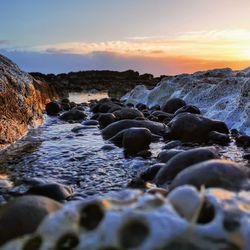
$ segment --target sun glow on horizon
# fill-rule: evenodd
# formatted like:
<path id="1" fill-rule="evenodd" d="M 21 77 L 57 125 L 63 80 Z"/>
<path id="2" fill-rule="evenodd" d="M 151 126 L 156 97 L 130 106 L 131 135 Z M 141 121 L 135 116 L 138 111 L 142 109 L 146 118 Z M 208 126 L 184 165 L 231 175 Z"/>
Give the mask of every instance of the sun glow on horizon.
<path id="1" fill-rule="evenodd" d="M 250 40 L 250 30 L 225 30 L 223 31 L 206 31 L 188 32 L 178 35 L 175 37 L 137 37 L 127 38 L 123 40 L 99 42 L 78 42 L 62 43 L 33 47 L 32 50 L 43 51 L 50 53 L 58 53 L 87 54 L 105 52 L 126 56 L 135 56 L 160 58 L 169 57 L 167 58 L 175 57 L 201 59 L 219 61 L 223 60 L 227 61 L 236 60 L 250 60 L 250 48 L 249 44 Z"/>
<path id="2" fill-rule="evenodd" d="M 244 56 L 248 59 L 250 59 L 250 47 L 248 48 L 244 51 L 244 55 L 242 56 Z"/>

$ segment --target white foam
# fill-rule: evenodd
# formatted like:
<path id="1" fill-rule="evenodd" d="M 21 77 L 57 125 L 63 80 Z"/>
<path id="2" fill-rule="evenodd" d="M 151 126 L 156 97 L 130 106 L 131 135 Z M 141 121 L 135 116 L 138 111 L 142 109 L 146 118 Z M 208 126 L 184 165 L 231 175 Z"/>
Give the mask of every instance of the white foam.
<path id="1" fill-rule="evenodd" d="M 154 89 L 149 90 L 143 85 L 138 86 L 122 98 L 128 102 L 134 104 L 143 103 L 150 107 L 151 107 L 157 104 L 162 105 L 165 100 L 172 97 L 178 97 L 184 99 L 189 105 L 195 105 L 201 109 L 204 116 L 224 121 L 231 128 L 235 128 L 244 133 L 250 134 L 250 68 L 240 71 L 233 71 L 229 69 L 219 69 L 196 73 L 188 75 L 188 74 L 176 76 L 171 78 L 165 78 L 160 81 Z"/>

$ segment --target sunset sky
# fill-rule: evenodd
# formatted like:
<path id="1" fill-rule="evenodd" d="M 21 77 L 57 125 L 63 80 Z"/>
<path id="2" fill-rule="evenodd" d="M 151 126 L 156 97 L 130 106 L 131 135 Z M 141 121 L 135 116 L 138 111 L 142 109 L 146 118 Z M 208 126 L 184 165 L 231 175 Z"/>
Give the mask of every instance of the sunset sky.
<path id="1" fill-rule="evenodd" d="M 175 74 L 221 67 L 230 67 L 234 69 L 241 69 L 250 66 L 250 0 L 99 0 L 1 0 L 0 31 L 0 52 L 18 63 L 21 68 L 28 71 L 38 71 L 46 73 L 57 73 L 81 70 L 99 69 L 121 70 L 134 69 L 143 73 L 148 72 L 156 75 L 165 74 Z"/>

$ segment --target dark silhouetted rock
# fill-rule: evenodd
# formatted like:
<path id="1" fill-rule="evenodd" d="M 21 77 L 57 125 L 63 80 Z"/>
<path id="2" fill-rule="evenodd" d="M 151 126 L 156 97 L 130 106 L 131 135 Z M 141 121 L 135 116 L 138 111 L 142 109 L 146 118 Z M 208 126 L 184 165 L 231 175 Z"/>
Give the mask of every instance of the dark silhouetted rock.
<path id="1" fill-rule="evenodd" d="M 166 127 L 164 124 L 156 122 L 145 120 L 120 120 L 122 121 L 117 121 L 111 124 L 104 129 L 102 130 L 102 134 L 105 139 L 109 139 L 117 134 L 121 131 L 128 128 L 137 127 L 141 127 L 148 128 L 151 132 L 152 133 L 158 135 L 163 135 L 166 129 Z"/>
<path id="2" fill-rule="evenodd" d="M 99 114 L 98 118 L 99 124 L 101 128 L 104 128 L 113 123 L 116 121 L 117 121 L 115 115 L 111 113 L 106 113 L 104 114 Z"/>
<path id="3" fill-rule="evenodd" d="M 230 132 L 229 131 L 225 123 L 220 121 L 208 119 L 200 115 L 188 113 L 180 113 L 172 119 L 170 123 L 168 123 L 170 130 L 166 135 L 166 139 L 178 139 L 182 141 L 197 142 L 207 142 L 209 138 L 208 139 L 208 134 L 212 131 L 216 131 L 222 133 L 228 134 Z"/>
<path id="4" fill-rule="evenodd" d="M 236 144 L 239 146 L 246 147 L 250 147 L 250 136 L 244 135 L 242 135 L 236 138 Z"/>
<path id="5" fill-rule="evenodd" d="M 128 108 L 124 107 L 126 108 L 122 108 L 114 112 L 113 113 L 117 119 L 118 120 L 131 119 L 140 118 L 144 118 L 144 117 L 143 113 L 138 110 L 139 109 L 132 108 Z"/>
<path id="6" fill-rule="evenodd" d="M 154 181 L 157 185 L 166 185 L 170 181 L 175 178 L 176 175 L 180 172 L 192 165 L 200 162 L 214 159 L 218 158 L 218 154 L 215 152 L 215 148 L 211 147 L 205 147 L 203 148 L 199 148 L 188 150 L 184 152 L 179 153 L 170 159 L 166 164 L 158 173 Z"/>
<path id="7" fill-rule="evenodd" d="M 201 114 L 201 112 L 198 107 L 191 105 L 188 105 L 184 106 L 178 109 L 174 114 L 174 115 L 178 115 L 178 114 L 187 112 L 190 113 L 197 114 Z"/>
<path id="8" fill-rule="evenodd" d="M 228 134 L 225 134 L 214 131 L 211 131 L 208 135 L 208 139 L 212 142 L 216 143 L 220 145 L 226 145 L 230 142 L 230 138 Z"/>
<path id="9" fill-rule="evenodd" d="M 165 150 L 161 151 L 157 157 L 157 161 L 158 160 L 163 163 L 166 163 L 167 162 L 173 157 L 180 153 L 184 152 L 184 150 L 178 149 L 167 149 L 169 150 Z"/>
<path id="10" fill-rule="evenodd" d="M 66 112 L 61 115 L 60 114 L 60 119 L 63 120 L 67 121 L 74 120 L 82 120 L 86 118 L 86 114 L 82 111 L 81 111 L 76 108 L 75 108 L 71 110 Z"/>
<path id="11" fill-rule="evenodd" d="M 168 99 L 161 107 L 161 110 L 167 113 L 174 113 L 179 109 L 186 105 L 185 101 L 179 98 L 170 98 L 172 99 Z"/>
<path id="12" fill-rule="evenodd" d="M 56 183 L 49 183 L 47 184 L 42 184 L 31 187 L 27 192 L 27 194 L 38 195 L 45 196 L 52 199 L 60 202 L 66 200 L 73 194 L 73 190 L 71 187 L 64 185 Z"/>
<path id="13" fill-rule="evenodd" d="M 53 116 L 58 114 L 61 110 L 61 106 L 58 102 L 54 101 L 52 102 L 48 102 L 50 103 L 46 104 L 45 110 L 46 108 L 46 112 L 48 115 L 52 115 Z"/>
<path id="14" fill-rule="evenodd" d="M 140 178 L 144 180 L 145 181 L 151 181 L 153 180 L 160 169 L 166 165 L 163 163 L 158 163 L 156 164 L 155 164 L 146 169 L 142 172 L 140 174 Z"/>

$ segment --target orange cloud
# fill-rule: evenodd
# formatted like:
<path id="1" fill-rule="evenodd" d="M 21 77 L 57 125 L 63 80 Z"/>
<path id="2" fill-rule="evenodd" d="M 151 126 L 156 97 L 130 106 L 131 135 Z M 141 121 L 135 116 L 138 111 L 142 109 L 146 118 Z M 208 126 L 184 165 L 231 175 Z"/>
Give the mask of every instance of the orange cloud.
<path id="1" fill-rule="evenodd" d="M 139 37 L 129 38 L 118 41 L 94 42 L 80 42 L 60 43 L 52 45 L 45 45 L 34 48 L 40 51 L 80 54 L 87 54 L 96 51 L 110 52 L 133 56 L 134 55 L 143 56 L 145 55 L 153 57 L 174 57 L 178 56 L 185 57 L 190 57 L 194 59 L 198 59 L 220 61 L 224 60 L 229 61 L 250 60 L 250 31 L 246 30 L 225 30 L 223 31 L 210 31 L 188 32 L 177 36 L 173 38 L 163 37 Z"/>

